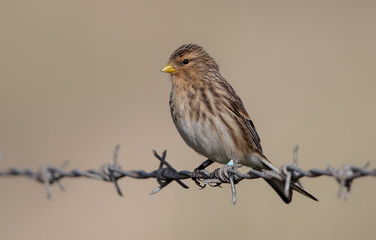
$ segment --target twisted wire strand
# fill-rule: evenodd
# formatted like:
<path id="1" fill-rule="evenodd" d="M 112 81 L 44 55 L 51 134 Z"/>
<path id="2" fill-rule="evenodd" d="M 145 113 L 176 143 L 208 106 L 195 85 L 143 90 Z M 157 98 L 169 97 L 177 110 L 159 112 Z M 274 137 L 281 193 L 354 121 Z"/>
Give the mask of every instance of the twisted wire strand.
<path id="1" fill-rule="evenodd" d="M 349 165 L 345 165 L 337 169 L 328 165 L 326 169 L 322 170 L 318 169 L 303 170 L 297 166 L 298 161 L 297 158 L 298 147 L 294 147 L 294 162 L 290 164 L 285 164 L 281 166 L 279 173 L 272 171 L 259 171 L 252 169 L 245 173 L 238 171 L 241 165 L 236 163 L 232 166 L 225 166 L 216 169 L 212 172 L 199 168 L 192 172 L 185 170 L 178 171 L 171 166 L 166 160 L 166 150 L 160 155 L 153 149 L 153 154 L 160 163 L 158 168 L 150 172 L 142 170 L 123 170 L 120 165 L 118 159 L 119 145 L 117 145 L 114 151 L 112 163 L 106 163 L 99 167 L 98 170 L 91 169 L 84 171 L 77 169 L 73 169 L 69 171 L 63 169 L 67 167 L 68 161 L 64 162 L 61 166 L 56 167 L 45 164 L 42 165 L 35 171 L 29 168 L 24 169 L 14 168 L 10 168 L 7 170 L 0 170 L 0 177 L 21 176 L 29 178 L 44 185 L 49 199 L 52 195 L 51 186 L 56 183 L 63 191 L 64 187 L 61 181 L 64 178 L 88 178 L 113 183 L 118 194 L 122 196 L 122 192 L 118 184 L 118 180 L 125 177 L 140 179 L 154 178 L 160 185 L 149 193 L 154 195 L 172 182 L 177 182 L 182 188 L 190 188 L 181 181 L 189 178 L 194 179 L 197 184 L 203 188 L 208 185 L 214 187 L 227 183 L 231 185 L 232 199 L 232 203 L 235 204 L 237 199 L 235 185 L 245 179 L 252 179 L 261 178 L 268 179 L 275 178 L 286 181 L 285 188 L 285 194 L 288 195 L 290 184 L 296 183 L 302 186 L 299 180 L 304 177 L 313 178 L 323 176 L 333 177 L 338 183 L 339 187 L 337 197 L 342 197 L 343 190 L 345 190 L 344 199 L 347 200 L 349 196 L 352 182 L 358 178 L 368 176 L 376 176 L 376 169 L 368 170 L 369 162 L 360 167 Z M 255 154 L 252 158 L 258 158 Z"/>

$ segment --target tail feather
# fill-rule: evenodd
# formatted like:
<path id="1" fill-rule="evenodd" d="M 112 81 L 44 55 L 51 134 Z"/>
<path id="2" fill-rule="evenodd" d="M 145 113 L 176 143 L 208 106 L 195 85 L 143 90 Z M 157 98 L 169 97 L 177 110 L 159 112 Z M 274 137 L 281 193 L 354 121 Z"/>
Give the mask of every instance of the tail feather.
<path id="1" fill-rule="evenodd" d="M 291 184 L 288 196 L 286 196 L 284 192 L 285 186 L 285 182 L 277 179 L 266 179 L 266 182 L 276 191 L 283 201 L 287 204 L 291 202 L 292 198 L 293 191 L 291 190 L 294 190 L 302 194 L 307 197 L 311 198 L 313 200 L 318 201 L 318 199 L 316 198 L 308 192 L 296 184 Z"/>
<path id="2" fill-rule="evenodd" d="M 301 187 L 296 184 L 295 183 L 290 185 L 289 192 L 288 196 L 286 196 L 284 191 L 285 187 L 285 181 L 276 179 L 265 179 L 268 184 L 275 190 L 285 203 L 290 203 L 292 199 L 292 195 L 293 191 L 291 190 L 294 190 L 313 200 L 318 201 L 318 199 L 316 198 L 308 192 Z M 261 161 L 262 166 L 261 168 L 263 169 L 272 170 L 278 173 L 279 173 L 279 170 L 269 162 L 265 156 L 257 158 Z"/>
<path id="3" fill-rule="evenodd" d="M 292 184 L 291 187 L 294 190 L 302 194 L 307 197 L 312 199 L 313 200 L 318 201 L 318 199 L 308 192 L 301 187 L 296 184 Z"/>
<path id="4" fill-rule="evenodd" d="M 268 184 L 274 189 L 285 203 L 288 204 L 291 202 L 292 198 L 292 189 L 290 188 L 288 196 L 285 195 L 284 190 L 284 182 L 280 181 L 281 180 L 269 179 L 265 179 Z"/>

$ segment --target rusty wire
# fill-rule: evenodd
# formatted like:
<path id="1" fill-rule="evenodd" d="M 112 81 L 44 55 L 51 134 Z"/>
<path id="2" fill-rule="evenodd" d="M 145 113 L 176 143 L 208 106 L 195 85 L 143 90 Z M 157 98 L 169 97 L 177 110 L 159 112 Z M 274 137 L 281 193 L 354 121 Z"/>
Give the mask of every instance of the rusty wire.
<path id="1" fill-rule="evenodd" d="M 342 197 L 342 193 L 345 188 L 344 200 L 346 200 L 349 196 L 351 185 L 354 179 L 366 176 L 376 176 L 376 169 L 368 170 L 369 162 L 361 167 L 349 165 L 345 165 L 337 169 L 328 165 L 325 170 L 316 169 L 312 169 L 305 171 L 297 166 L 297 155 L 298 147 L 294 147 L 294 162 L 291 164 L 285 164 L 280 168 L 280 172 L 270 171 L 259 171 L 252 169 L 245 174 L 237 170 L 242 165 L 236 164 L 233 166 L 224 166 L 213 171 L 209 172 L 202 167 L 196 169 L 192 172 L 186 170 L 178 171 L 171 166 L 166 160 L 166 150 L 160 155 L 155 151 L 153 151 L 154 156 L 160 161 L 159 166 L 156 170 L 149 172 L 142 170 L 122 170 L 118 160 L 119 145 L 117 145 L 114 151 L 112 163 L 105 163 L 96 170 L 91 169 L 84 171 L 77 169 L 73 169 L 69 171 L 63 170 L 67 165 L 66 161 L 59 167 L 54 167 L 46 164 L 42 165 L 35 171 L 29 168 L 22 170 L 18 168 L 10 168 L 7 170 L 0 170 L 0 177 L 19 176 L 27 177 L 44 185 L 49 199 L 52 195 L 51 186 L 56 183 L 63 190 L 64 188 L 61 181 L 64 178 L 77 178 L 82 177 L 104 181 L 113 183 L 119 195 L 123 195 L 118 183 L 119 179 L 126 177 L 141 179 L 155 178 L 159 185 L 149 194 L 155 194 L 172 182 L 177 182 L 182 188 L 190 188 L 181 180 L 192 179 L 202 188 L 207 185 L 212 186 L 219 186 L 227 182 L 231 185 L 232 197 L 232 203 L 236 204 L 236 190 L 235 185 L 239 182 L 245 179 L 251 179 L 262 178 L 266 179 L 275 178 L 281 179 L 286 181 L 285 193 L 287 194 L 291 183 L 296 183 L 300 184 L 299 180 L 304 177 L 315 178 L 313 177 L 327 176 L 332 177 L 339 183 L 338 198 Z"/>

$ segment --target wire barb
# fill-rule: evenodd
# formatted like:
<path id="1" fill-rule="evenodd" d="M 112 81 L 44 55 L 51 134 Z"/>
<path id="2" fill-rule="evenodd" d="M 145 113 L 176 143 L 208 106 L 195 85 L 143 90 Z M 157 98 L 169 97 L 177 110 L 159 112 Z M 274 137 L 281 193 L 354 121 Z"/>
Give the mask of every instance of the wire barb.
<path id="1" fill-rule="evenodd" d="M 369 162 L 361 167 L 346 165 L 337 169 L 331 166 L 327 166 L 326 170 L 312 169 L 306 171 L 298 167 L 298 147 L 296 146 L 293 153 L 293 163 L 281 165 L 280 173 L 273 171 L 259 171 L 252 169 L 245 173 L 240 172 L 238 169 L 242 166 L 236 162 L 231 166 L 226 165 L 211 172 L 204 169 L 214 161 L 207 160 L 192 172 L 186 170 L 178 171 L 169 164 L 166 160 L 167 153 L 166 149 L 160 156 L 154 149 L 153 154 L 159 162 L 159 167 L 155 170 L 148 172 L 141 170 L 122 170 L 118 157 L 120 147 L 118 144 L 114 150 L 112 163 L 105 163 L 96 170 L 91 169 L 84 171 L 77 169 L 73 169 L 69 171 L 64 171 L 68 163 L 66 160 L 60 167 L 54 167 L 47 164 L 41 165 L 37 171 L 27 168 L 23 170 L 16 168 L 10 168 L 7 170 L 0 170 L 0 177 L 23 176 L 31 179 L 44 185 L 48 198 L 52 198 L 52 185 L 57 183 L 61 190 L 65 190 L 61 180 L 64 178 L 78 178 L 82 177 L 92 179 L 109 182 L 113 183 L 118 194 L 123 197 L 123 194 L 117 180 L 126 177 L 141 179 L 155 178 L 159 186 L 149 193 L 154 195 L 167 186 L 172 182 L 178 183 L 184 189 L 190 188 L 182 181 L 190 178 L 201 186 L 209 185 L 213 187 L 217 187 L 227 183 L 231 185 L 232 199 L 232 203 L 236 204 L 237 199 L 236 194 L 236 184 L 245 179 L 252 179 L 261 178 L 268 179 L 275 178 L 285 181 L 285 194 L 288 196 L 290 185 L 296 183 L 302 186 L 300 179 L 304 177 L 313 178 L 323 176 L 333 177 L 338 182 L 339 186 L 337 194 L 338 198 L 344 197 L 344 201 L 348 199 L 350 193 L 351 185 L 355 179 L 366 176 L 376 176 L 376 169 L 368 170 Z M 342 194 L 345 189 L 345 195 Z"/>

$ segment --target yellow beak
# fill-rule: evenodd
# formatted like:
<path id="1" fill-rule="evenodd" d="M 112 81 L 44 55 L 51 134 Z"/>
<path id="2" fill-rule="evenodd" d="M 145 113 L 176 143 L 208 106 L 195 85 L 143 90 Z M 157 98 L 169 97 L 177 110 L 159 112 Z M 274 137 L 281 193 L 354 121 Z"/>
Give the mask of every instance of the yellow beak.
<path id="1" fill-rule="evenodd" d="M 163 68 L 162 67 L 161 72 L 170 73 L 175 73 L 176 71 L 174 67 L 169 64 L 167 65 Z"/>

